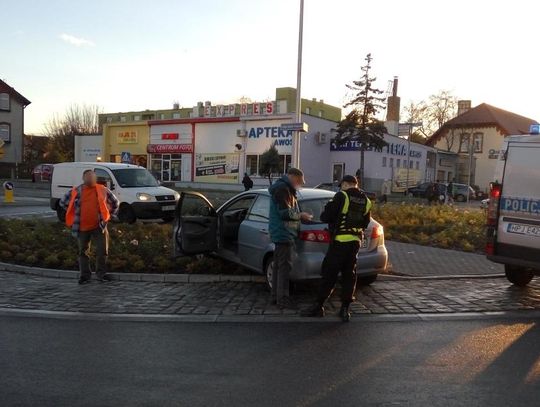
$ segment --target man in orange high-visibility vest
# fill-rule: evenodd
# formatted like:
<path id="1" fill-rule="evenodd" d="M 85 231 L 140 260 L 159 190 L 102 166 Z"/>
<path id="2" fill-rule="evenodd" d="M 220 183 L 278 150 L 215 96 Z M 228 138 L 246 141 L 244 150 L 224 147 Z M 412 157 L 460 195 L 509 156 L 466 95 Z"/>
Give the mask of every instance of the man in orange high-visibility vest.
<path id="1" fill-rule="evenodd" d="M 108 253 L 108 237 L 107 224 L 111 218 L 118 210 L 119 202 L 112 192 L 106 187 L 97 183 L 97 178 L 94 170 L 88 169 L 83 172 L 83 184 L 73 188 L 65 195 L 60 204 L 66 211 L 66 225 L 71 228 L 73 234 L 78 240 L 78 248 L 80 275 L 79 284 L 89 283 L 91 279 L 91 271 L 89 263 L 89 253 L 92 240 L 96 248 L 96 274 L 99 281 L 110 281 L 110 277 L 106 273 L 106 260 Z"/>

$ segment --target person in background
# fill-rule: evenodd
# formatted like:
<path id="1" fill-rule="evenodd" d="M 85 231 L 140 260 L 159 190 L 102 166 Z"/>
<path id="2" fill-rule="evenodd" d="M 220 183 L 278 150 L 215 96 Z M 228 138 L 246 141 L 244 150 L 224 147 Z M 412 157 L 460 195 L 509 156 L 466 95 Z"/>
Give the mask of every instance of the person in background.
<path id="1" fill-rule="evenodd" d="M 272 287 L 272 300 L 282 309 L 286 308 L 294 309 L 295 305 L 289 295 L 289 276 L 292 268 L 296 239 L 299 231 L 300 221 L 308 221 L 312 219 L 312 215 L 304 212 L 300 212 L 297 201 L 297 190 L 305 183 L 303 171 L 295 168 L 290 168 L 287 173 L 273 183 L 269 188 L 271 199 L 269 218 L 269 235 L 275 246 L 273 264 Z"/>
<path id="2" fill-rule="evenodd" d="M 252 180 L 246 172 L 242 180 L 242 184 L 244 185 L 245 191 L 252 189 L 254 184 Z"/>
<path id="3" fill-rule="evenodd" d="M 447 186 L 446 192 L 446 196 L 447 204 L 452 205 L 453 205 L 454 201 L 454 192 L 455 194 L 454 187 L 454 180 L 451 180 Z"/>
<path id="4" fill-rule="evenodd" d="M 66 225 L 71 228 L 73 234 L 78 240 L 78 248 L 80 275 L 79 284 L 89 283 L 91 279 L 91 271 L 89 261 L 89 255 L 92 239 L 96 247 L 96 271 L 97 279 L 102 282 L 110 281 L 110 277 L 106 273 L 106 261 L 108 253 L 108 244 L 109 237 L 107 229 L 107 224 L 112 216 L 118 212 L 119 202 L 112 192 L 106 187 L 97 183 L 97 178 L 94 170 L 88 169 L 83 172 L 83 184 L 70 190 L 59 203 L 66 211 Z"/>
<path id="5" fill-rule="evenodd" d="M 316 302 L 312 307 L 303 311 L 302 315 L 308 317 L 321 317 L 325 315 L 324 304 L 333 292 L 339 274 L 341 273 L 342 293 L 342 305 L 339 313 L 342 321 L 347 322 L 351 319 L 350 305 L 353 301 L 356 282 L 356 266 L 357 256 L 363 236 L 363 231 L 369 224 L 371 218 L 370 211 L 372 204 L 365 194 L 358 188 L 357 178 L 346 174 L 340 184 L 341 190 L 335 194 L 332 200 L 327 203 L 320 217 L 323 222 L 328 223 L 331 236 L 331 242 L 322 264 L 322 278 Z"/>
<path id="6" fill-rule="evenodd" d="M 387 203 L 388 199 L 388 196 L 391 192 L 391 181 L 387 180 L 384 180 L 381 187 L 381 195 L 380 202 L 383 203 Z"/>

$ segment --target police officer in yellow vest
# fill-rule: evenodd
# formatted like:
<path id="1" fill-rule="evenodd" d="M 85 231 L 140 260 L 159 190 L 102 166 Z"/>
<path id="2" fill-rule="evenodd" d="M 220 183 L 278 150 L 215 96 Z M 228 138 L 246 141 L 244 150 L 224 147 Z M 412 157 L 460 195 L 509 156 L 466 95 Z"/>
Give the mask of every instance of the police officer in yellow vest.
<path id="1" fill-rule="evenodd" d="M 358 187 L 357 177 L 346 175 L 340 183 L 340 191 L 336 193 L 333 199 L 327 203 L 321 216 L 321 221 L 328 223 L 332 239 L 322 265 L 322 278 L 316 303 L 310 308 L 302 312 L 302 316 L 321 317 L 325 314 L 324 304 L 333 291 L 339 274 L 341 273 L 342 291 L 342 306 L 340 312 L 340 316 L 344 322 L 349 321 L 351 316 L 350 311 L 350 305 L 353 300 L 356 282 L 356 260 L 363 234 L 363 230 L 369 225 L 370 217 L 371 202 L 367 197 Z"/>

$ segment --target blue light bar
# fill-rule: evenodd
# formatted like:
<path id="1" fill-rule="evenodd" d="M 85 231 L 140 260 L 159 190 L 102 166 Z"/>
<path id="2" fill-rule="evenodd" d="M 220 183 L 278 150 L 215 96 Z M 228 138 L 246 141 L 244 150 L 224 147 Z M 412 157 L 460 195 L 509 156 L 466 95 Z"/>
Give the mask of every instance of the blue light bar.
<path id="1" fill-rule="evenodd" d="M 532 124 L 530 127 L 530 134 L 540 134 L 540 124 Z"/>

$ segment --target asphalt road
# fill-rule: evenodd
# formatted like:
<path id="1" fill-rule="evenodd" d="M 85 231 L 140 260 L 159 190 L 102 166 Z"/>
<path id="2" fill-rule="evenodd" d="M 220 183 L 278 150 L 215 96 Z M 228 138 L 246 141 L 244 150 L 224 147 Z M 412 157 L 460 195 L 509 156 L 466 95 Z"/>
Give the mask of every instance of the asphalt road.
<path id="1" fill-rule="evenodd" d="M 286 323 L 210 324 L 150 322 L 85 321 L 0 317 L 0 389 L 2 406 L 313 406 L 537 406 L 540 393 L 540 327 L 538 320 L 483 320 L 416 322 Z"/>

